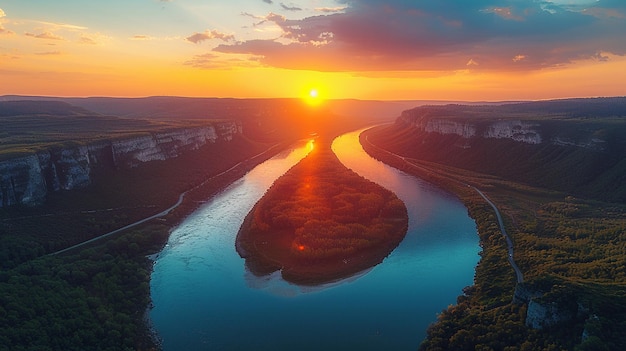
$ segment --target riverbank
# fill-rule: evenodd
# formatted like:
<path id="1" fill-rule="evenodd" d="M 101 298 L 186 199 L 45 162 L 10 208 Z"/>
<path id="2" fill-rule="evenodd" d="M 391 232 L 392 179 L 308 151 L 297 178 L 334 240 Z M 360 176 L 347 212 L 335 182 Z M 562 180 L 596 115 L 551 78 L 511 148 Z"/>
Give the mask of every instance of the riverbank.
<path id="1" fill-rule="evenodd" d="M 457 195 L 466 206 L 471 217 L 476 221 L 482 249 L 480 262 L 477 266 L 473 286 L 468 286 L 457 300 L 457 304 L 443 311 L 428 331 L 428 337 L 419 350 L 464 349 L 482 346 L 493 349 L 502 349 L 508 346 L 522 346 L 527 349 L 559 350 L 601 346 L 602 349 L 622 349 L 626 342 L 623 331 L 626 326 L 626 291 L 622 288 L 626 277 L 623 270 L 624 254 L 614 245 L 612 240 L 624 240 L 623 224 L 626 219 L 626 209 L 622 204 L 608 203 L 578 198 L 549 189 L 538 188 L 485 174 L 412 158 L 394 156 L 382 148 L 387 141 L 397 137 L 393 128 L 378 127 L 367 131 L 361 137 L 363 146 L 372 156 L 401 170 L 433 183 Z M 506 227 L 510 240 L 501 235 L 499 225 Z M 472 187 L 480 188 L 490 199 L 483 199 Z M 500 217 L 494 212 L 491 203 L 503 213 Z M 519 266 L 519 274 L 510 265 L 514 262 Z M 548 315 L 539 309 L 550 310 L 548 306 L 555 306 Z"/>
<path id="2" fill-rule="evenodd" d="M 149 278 L 153 270 L 154 264 L 159 254 L 167 243 L 172 230 L 189 215 L 193 212 L 206 201 L 220 192 L 259 164 L 264 162 L 289 146 L 291 142 L 283 142 L 269 147 L 268 149 L 244 161 L 238 163 L 226 170 L 205 180 L 199 184 L 181 194 L 178 203 L 164 213 L 162 220 L 167 223 L 167 235 L 162 235 L 163 241 L 161 241 L 159 249 L 149 253 L 145 256 L 147 260 L 146 270 Z M 139 338 L 144 341 L 141 343 L 146 346 L 146 350 L 157 350 L 161 349 L 161 341 L 157 331 L 149 318 L 149 312 L 152 307 L 151 301 L 144 309 L 143 319 L 144 323 L 144 329 Z M 151 300 L 149 294 L 147 299 Z"/>
<path id="3" fill-rule="evenodd" d="M 0 231 L 8 239 L 0 252 L 2 267 L 0 274 L 0 292 L 12 312 L 0 315 L 0 343 L 16 350 L 36 349 L 45 346 L 57 349 L 77 349 L 154 350 L 159 347 L 144 316 L 150 305 L 150 279 L 153 262 L 148 256 L 160 252 L 167 241 L 171 230 L 204 202 L 260 163 L 281 151 L 288 144 L 266 145 L 243 140 L 224 145 L 220 154 L 214 146 L 167 161 L 158 161 L 133 170 L 114 174 L 86 190 L 55 194 L 51 204 L 38 208 L 7 208 Z M 94 238 L 98 238 L 55 255 L 45 255 L 44 247 L 58 249 Z M 62 241 L 49 243 L 47 237 L 56 232 L 65 235 Z"/>

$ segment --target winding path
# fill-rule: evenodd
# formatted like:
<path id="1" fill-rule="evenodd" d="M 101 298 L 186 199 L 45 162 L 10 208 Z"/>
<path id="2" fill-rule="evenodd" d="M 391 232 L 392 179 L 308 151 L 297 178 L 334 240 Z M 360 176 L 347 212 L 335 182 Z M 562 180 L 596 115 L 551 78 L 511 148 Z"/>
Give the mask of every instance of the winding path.
<path id="1" fill-rule="evenodd" d="M 88 240 L 61 250 L 47 254 L 47 256 L 57 255 L 83 246 L 132 228 L 154 219 L 165 216 L 183 203 L 186 194 L 203 186 L 208 182 L 226 174 L 234 170 L 250 160 L 257 158 L 277 147 L 279 145 L 275 145 L 258 154 L 236 164 L 230 168 L 205 180 L 201 183 L 186 191 L 180 194 L 177 202 L 168 208 L 156 214 L 142 219 L 112 231 Z"/>
<path id="2" fill-rule="evenodd" d="M 452 178 L 465 186 L 473 188 L 493 209 L 495 212 L 501 232 L 506 239 L 508 252 L 508 260 L 515 272 L 518 284 L 523 282 L 523 274 L 517 265 L 513 257 L 514 253 L 513 243 L 505 228 L 500 212 L 495 205 L 484 193 L 474 186 L 461 181 L 455 178 Z M 413 167 L 418 167 L 423 169 L 428 172 L 433 172 L 432 170 L 414 163 L 410 161 L 410 158 L 399 155 L 379 147 L 370 142 L 367 135 L 365 139 L 368 144 L 376 149 L 388 154 L 401 160 L 406 164 Z"/>
<path id="3" fill-rule="evenodd" d="M 494 210 L 497 218 L 500 229 L 502 233 L 506 240 L 508 248 L 508 260 L 511 265 L 515 271 L 518 283 L 523 283 L 523 275 L 521 271 L 514 260 L 513 256 L 514 254 L 513 243 L 510 237 L 506 231 L 501 215 L 499 211 L 493 202 L 481 191 L 477 188 L 473 186 L 470 186 L 479 193 Z"/>

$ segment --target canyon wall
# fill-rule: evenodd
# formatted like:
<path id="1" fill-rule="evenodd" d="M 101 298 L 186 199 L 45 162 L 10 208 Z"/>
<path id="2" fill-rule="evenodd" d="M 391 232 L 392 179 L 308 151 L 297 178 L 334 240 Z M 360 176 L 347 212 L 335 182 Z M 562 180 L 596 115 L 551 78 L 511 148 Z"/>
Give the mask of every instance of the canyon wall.
<path id="1" fill-rule="evenodd" d="M 132 168 L 146 162 L 171 159 L 191 150 L 196 150 L 207 144 L 230 141 L 238 134 L 242 133 L 241 126 L 233 121 L 231 122 L 219 122 L 206 126 L 174 129 L 123 138 L 95 141 L 89 144 L 50 148 L 30 155 L 0 161 L 0 207 L 21 204 L 31 206 L 41 204 L 45 199 L 48 192 L 83 188 L 91 184 L 92 174 L 100 169 L 115 168 Z"/>
<path id="2" fill-rule="evenodd" d="M 423 132 L 447 135 L 454 134 L 466 139 L 484 138 L 489 139 L 508 139 L 518 142 L 535 145 L 545 143 L 563 146 L 572 146 L 600 151 L 606 147 L 606 140 L 590 135 L 581 140 L 577 135 L 568 135 L 554 130 L 548 126 L 551 122 L 544 122 L 536 120 L 528 121 L 512 119 L 494 120 L 488 120 L 474 119 L 468 122 L 462 118 L 432 116 L 419 110 L 407 110 L 398 119 L 398 123 L 417 128 Z"/>

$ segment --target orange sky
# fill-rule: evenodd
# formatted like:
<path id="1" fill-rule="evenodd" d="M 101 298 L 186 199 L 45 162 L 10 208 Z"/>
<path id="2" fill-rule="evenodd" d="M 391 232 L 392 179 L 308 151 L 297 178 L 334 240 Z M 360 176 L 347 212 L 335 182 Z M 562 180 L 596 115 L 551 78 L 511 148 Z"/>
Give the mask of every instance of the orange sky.
<path id="1" fill-rule="evenodd" d="M 235 0 L 224 3 L 195 0 L 154 0 L 138 2 L 110 1 L 97 4 L 74 0 L 61 2 L 5 0 L 0 6 L 0 94 L 68 96 L 141 96 L 164 95 L 216 97 L 302 97 L 315 87 L 322 98 L 476 100 L 516 100 L 626 95 L 626 39 L 626 4 L 615 5 L 615 1 L 546 1 L 541 5 L 531 0 L 505 1 L 474 1 L 446 0 L 438 1 L 316 0 L 283 2 L 267 0 Z"/>

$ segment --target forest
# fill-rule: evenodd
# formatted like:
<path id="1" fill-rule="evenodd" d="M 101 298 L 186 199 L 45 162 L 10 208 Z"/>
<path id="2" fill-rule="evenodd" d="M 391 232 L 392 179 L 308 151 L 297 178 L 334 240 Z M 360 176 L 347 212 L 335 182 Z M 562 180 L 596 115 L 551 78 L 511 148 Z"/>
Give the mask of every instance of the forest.
<path id="1" fill-rule="evenodd" d="M 288 280 L 304 284 L 316 284 L 342 278 L 371 267 L 382 261 L 403 239 L 409 223 L 405 204 L 389 191 L 345 168 L 330 149 L 328 142 L 320 141 L 316 145 L 309 155 L 276 181 L 247 217 L 237 236 L 237 248 L 240 255 L 246 259 L 247 268 L 256 274 L 263 275 L 282 268 L 283 277 Z"/>
<path id="2" fill-rule="evenodd" d="M 248 170 L 280 149 L 274 148 L 268 153 L 244 162 L 240 166 L 219 177 L 211 177 L 265 150 L 269 145 L 254 142 L 244 137 L 238 137 L 230 143 L 218 146 L 212 145 L 170 160 L 147 163 L 131 170 L 120 170 L 102 175 L 87 189 L 52 193 L 42 207 L 15 206 L 0 209 L 0 346 L 0 350 L 152 350 L 159 347 L 148 326 L 145 313 L 150 303 L 149 285 L 152 261 L 146 256 L 158 253 L 167 241 L 170 229 L 205 200 L 244 174 Z M 112 237 L 60 255 L 48 255 L 58 250 L 98 236 L 160 211 L 175 203 L 179 193 L 193 188 L 187 195 L 184 202 L 168 215 Z M 209 179 L 203 186 L 194 188 Z"/>
<path id="3" fill-rule="evenodd" d="M 398 158 L 381 147 L 398 139 L 398 130 L 383 127 L 365 132 L 361 140 L 368 153 L 376 158 L 437 185 L 459 196 L 477 224 L 482 249 L 473 284 L 464 289 L 456 304 L 444 310 L 427 332 L 427 339 L 420 345 L 420 350 L 621 350 L 626 346 L 626 277 L 624 270 L 626 263 L 626 206 L 622 203 L 601 201 L 501 178 L 495 175 L 416 158 Z M 485 192 L 503 215 L 506 228 L 514 243 L 516 261 L 524 275 L 524 282 L 517 285 L 514 272 L 508 261 L 507 244 L 499 229 L 495 214 L 489 205 L 467 184 L 474 186 Z M 529 302 L 516 299 L 522 290 L 532 292 L 535 305 L 551 306 L 559 321 L 545 327 L 532 327 L 528 322 Z"/>

